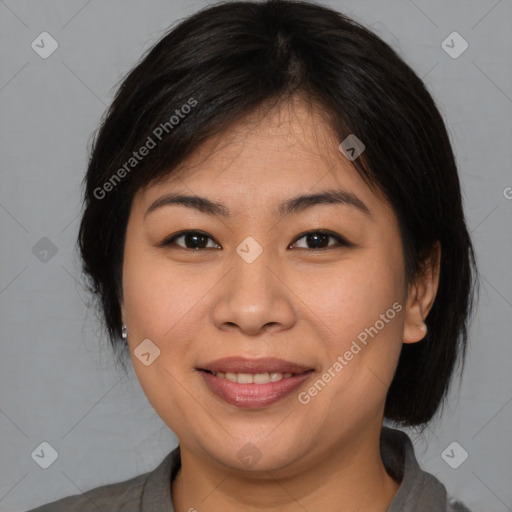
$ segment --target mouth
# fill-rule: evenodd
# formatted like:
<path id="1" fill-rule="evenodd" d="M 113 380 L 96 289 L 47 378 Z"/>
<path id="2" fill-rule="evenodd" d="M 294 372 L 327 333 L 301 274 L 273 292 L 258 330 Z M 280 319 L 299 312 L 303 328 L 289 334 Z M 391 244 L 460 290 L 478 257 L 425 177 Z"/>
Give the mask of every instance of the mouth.
<path id="1" fill-rule="evenodd" d="M 295 377 L 299 375 L 302 375 L 315 371 L 311 369 L 304 372 L 297 373 L 287 372 L 286 373 L 278 372 L 243 373 L 231 372 L 215 372 L 204 369 L 199 369 L 218 378 L 241 384 L 266 384 L 272 382 L 278 382 L 284 379 Z"/>
<path id="2" fill-rule="evenodd" d="M 241 357 L 224 357 L 201 365 L 195 369 L 206 371 L 215 374 L 227 375 L 231 374 L 242 375 L 254 375 L 275 374 L 280 373 L 284 375 L 289 373 L 293 375 L 301 374 L 314 368 L 278 358 L 272 357 L 259 358 L 253 359 Z"/>
<path id="3" fill-rule="evenodd" d="M 212 393 L 226 402 L 241 408 L 258 408 L 270 405 L 284 398 L 295 390 L 315 372 L 314 368 L 308 367 L 276 358 L 248 359 L 236 357 L 219 359 L 196 368 L 200 373 L 205 384 Z"/>

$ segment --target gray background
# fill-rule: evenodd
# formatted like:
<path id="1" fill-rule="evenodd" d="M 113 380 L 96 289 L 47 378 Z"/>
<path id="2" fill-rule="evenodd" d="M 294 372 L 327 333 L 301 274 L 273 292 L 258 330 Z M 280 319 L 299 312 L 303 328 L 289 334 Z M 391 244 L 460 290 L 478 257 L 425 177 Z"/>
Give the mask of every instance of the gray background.
<path id="1" fill-rule="evenodd" d="M 4 0 L 0 2 L 0 145 L 2 169 L 0 177 L 0 306 L 1 310 L 0 401 L 0 511 L 19 511 L 104 484 L 124 480 L 154 468 L 177 442 L 173 434 L 155 413 L 140 388 L 131 366 L 128 378 L 114 364 L 114 359 L 83 289 L 74 246 L 78 224 L 80 185 L 86 166 L 89 140 L 122 77 L 171 24 L 207 4 L 199 1 L 84 1 Z M 503 512 L 512 509 L 512 452 L 511 429 L 512 411 L 511 334 L 509 320 L 512 314 L 511 229 L 512 199 L 511 146 L 512 137 L 511 0 L 330 1 L 326 3 L 370 26 L 395 47 L 428 84 L 447 122 L 460 168 L 467 215 L 483 278 L 479 309 L 472 326 L 469 356 L 461 385 L 456 384 L 443 416 L 432 423 L 423 434 L 412 433 L 420 463 L 476 512 Z M 30 46 L 42 31 L 48 31 L 60 44 L 56 52 L 44 60 Z M 457 60 L 450 57 L 440 44 L 452 31 L 458 31 L 470 46 Z M 456 440 L 470 455 L 458 469 L 453 469 L 440 457 L 444 449 Z M 42 469 L 30 455 L 45 440 L 58 451 L 58 459 L 47 469 Z M 59 251 L 44 263 L 31 249 L 43 237 L 49 238 Z"/>

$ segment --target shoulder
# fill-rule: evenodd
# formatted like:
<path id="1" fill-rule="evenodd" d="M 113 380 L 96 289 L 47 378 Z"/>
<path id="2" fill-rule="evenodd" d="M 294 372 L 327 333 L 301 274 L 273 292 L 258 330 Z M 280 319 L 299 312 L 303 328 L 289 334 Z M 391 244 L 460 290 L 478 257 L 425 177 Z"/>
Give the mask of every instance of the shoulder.
<path id="1" fill-rule="evenodd" d="M 68 496 L 28 511 L 29 512 L 89 512 L 93 511 L 126 512 L 156 512 L 173 510 L 171 498 L 171 481 L 181 466 L 179 445 L 169 453 L 154 470 L 121 482 L 104 485 L 76 495 Z"/>
<path id="2" fill-rule="evenodd" d="M 141 499 L 144 486 L 150 473 L 148 472 L 125 481 L 98 487 L 76 495 L 68 496 L 58 500 L 41 506 L 27 512 L 88 512 L 92 510 L 109 510 L 109 512 L 138 512 L 140 508 Z"/>

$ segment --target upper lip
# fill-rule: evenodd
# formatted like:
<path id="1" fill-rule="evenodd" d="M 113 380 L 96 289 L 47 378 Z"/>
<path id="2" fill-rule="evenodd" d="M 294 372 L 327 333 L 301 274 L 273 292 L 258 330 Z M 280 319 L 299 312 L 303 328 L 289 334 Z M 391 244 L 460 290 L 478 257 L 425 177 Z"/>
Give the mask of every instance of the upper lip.
<path id="1" fill-rule="evenodd" d="M 206 370 L 211 372 L 238 373 L 269 373 L 273 372 L 286 373 L 293 373 L 300 374 L 312 369 L 312 368 L 278 358 L 271 357 L 251 359 L 240 357 L 226 357 L 206 363 L 197 369 Z"/>

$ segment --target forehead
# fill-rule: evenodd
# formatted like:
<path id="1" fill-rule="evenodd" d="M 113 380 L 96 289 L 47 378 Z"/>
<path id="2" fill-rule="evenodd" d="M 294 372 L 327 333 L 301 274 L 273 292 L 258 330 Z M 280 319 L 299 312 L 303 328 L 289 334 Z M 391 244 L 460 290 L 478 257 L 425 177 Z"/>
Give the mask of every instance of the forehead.
<path id="1" fill-rule="evenodd" d="M 138 191 L 134 200 L 146 207 L 161 195 L 170 191 L 188 194 L 199 194 L 234 206 L 233 211 L 250 208 L 257 209 L 263 202 L 276 204 L 285 198 L 326 189 L 339 189 L 355 194 L 376 213 L 383 213 L 389 206 L 369 188 L 352 165 L 338 148 L 340 142 L 320 109 L 299 100 L 292 100 L 268 110 L 259 109 L 246 116 L 222 133 L 208 139 L 190 155 L 172 172 Z"/>

